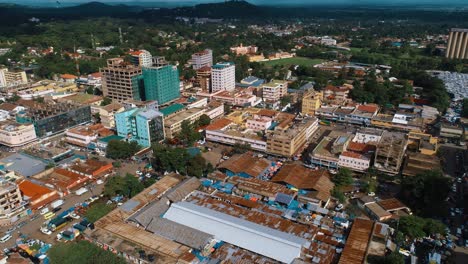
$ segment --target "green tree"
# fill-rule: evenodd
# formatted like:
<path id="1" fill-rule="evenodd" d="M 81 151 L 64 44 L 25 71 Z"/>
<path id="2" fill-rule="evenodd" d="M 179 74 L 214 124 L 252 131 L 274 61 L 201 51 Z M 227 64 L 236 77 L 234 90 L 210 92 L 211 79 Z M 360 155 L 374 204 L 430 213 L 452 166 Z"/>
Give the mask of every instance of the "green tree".
<path id="1" fill-rule="evenodd" d="M 48 253 L 48 255 L 51 264 L 74 264 L 78 263 L 87 264 L 106 264 L 110 263 L 119 264 L 125 264 L 126 262 L 124 259 L 89 242 L 85 240 L 79 240 L 81 241 L 66 243 L 60 243 L 56 244 L 52 247 Z"/>
<path id="2" fill-rule="evenodd" d="M 338 172 L 338 173 L 333 176 L 332 180 L 335 184 L 335 186 L 339 186 L 338 187 L 350 185 L 353 183 L 352 172 L 347 168 L 340 168 Z"/>
<path id="3" fill-rule="evenodd" d="M 112 99 L 108 97 L 104 97 L 101 103 L 101 106 L 105 106 L 110 104 L 112 103 Z"/>
<path id="4" fill-rule="evenodd" d="M 201 116 L 200 117 L 198 121 L 198 126 L 206 126 L 210 124 L 211 123 L 211 119 L 208 115 L 204 114 Z"/>
<path id="5" fill-rule="evenodd" d="M 465 118 L 468 118 L 468 99 L 466 98 L 464 99 L 463 100 L 462 105 L 462 109 L 461 116 Z"/>
<path id="6" fill-rule="evenodd" d="M 90 86 L 88 87 L 87 87 L 85 92 L 88 94 L 89 94 L 93 95 L 94 93 L 94 87 Z"/>
<path id="7" fill-rule="evenodd" d="M 187 120 L 183 120 L 181 124 L 181 129 L 179 133 L 177 133 L 176 138 L 184 145 L 188 146 L 192 146 L 194 142 L 195 142 L 201 138 L 201 134 L 197 131 L 195 130 L 195 126 Z"/>
<path id="8" fill-rule="evenodd" d="M 126 159 L 131 157 L 141 149 L 141 146 L 135 141 L 128 142 L 124 141 L 115 140 L 111 140 L 108 144 L 106 150 L 106 156 L 113 159 Z"/>
<path id="9" fill-rule="evenodd" d="M 415 208 L 417 212 L 424 216 L 438 216 L 447 214 L 447 202 L 445 201 L 449 194 L 451 182 L 450 179 L 444 176 L 441 171 L 435 170 L 430 170 L 412 177 L 403 177 L 401 185 L 401 195 L 404 201 L 413 208 Z"/>
<path id="10" fill-rule="evenodd" d="M 123 177 L 117 175 L 111 178 L 107 181 L 104 187 L 104 192 L 103 190 L 104 195 L 108 197 L 112 197 L 118 195 L 122 195 L 128 198 L 132 198 L 133 197 L 144 189 L 144 185 L 133 175 L 128 173 Z"/>
<path id="11" fill-rule="evenodd" d="M 282 97 L 280 101 L 281 105 L 282 107 L 283 105 L 283 107 L 292 102 L 292 96 L 290 95 L 286 95 Z"/>
<path id="12" fill-rule="evenodd" d="M 399 229 L 403 234 L 411 239 L 417 238 L 421 238 L 426 236 L 426 234 L 424 230 L 425 223 L 424 219 L 421 218 L 416 216 L 404 216 L 406 217 L 401 217 L 399 220 Z"/>
<path id="13" fill-rule="evenodd" d="M 370 264 L 403 264 L 405 263 L 405 259 L 403 255 L 398 253 L 399 252 L 393 252 L 389 254 L 389 255 L 381 257 L 382 256 L 370 256 L 367 258 L 367 262 Z"/>
<path id="14" fill-rule="evenodd" d="M 247 143 L 243 144 L 239 143 L 235 143 L 232 147 L 232 154 L 242 154 L 252 150 L 251 145 Z"/>

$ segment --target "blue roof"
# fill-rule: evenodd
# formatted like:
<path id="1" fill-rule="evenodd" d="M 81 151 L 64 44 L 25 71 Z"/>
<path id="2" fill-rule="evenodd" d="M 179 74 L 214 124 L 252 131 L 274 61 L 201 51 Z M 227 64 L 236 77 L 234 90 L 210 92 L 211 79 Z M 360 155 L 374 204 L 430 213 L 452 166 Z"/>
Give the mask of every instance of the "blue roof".
<path id="1" fill-rule="evenodd" d="M 213 69 L 221 69 L 234 65 L 234 63 L 232 62 L 225 62 L 221 63 L 218 63 L 212 66 Z"/>
<path id="2" fill-rule="evenodd" d="M 185 106 L 181 104 L 176 103 L 162 109 L 160 109 L 160 112 L 163 113 L 164 116 L 167 116 L 183 109 Z"/>
<path id="3" fill-rule="evenodd" d="M 46 169 L 47 163 L 35 157 L 20 153 L 17 153 L 10 156 L 4 158 L 0 160 L 0 161 L 5 167 L 8 170 L 14 171 L 26 177 L 32 176 L 44 171 Z"/>

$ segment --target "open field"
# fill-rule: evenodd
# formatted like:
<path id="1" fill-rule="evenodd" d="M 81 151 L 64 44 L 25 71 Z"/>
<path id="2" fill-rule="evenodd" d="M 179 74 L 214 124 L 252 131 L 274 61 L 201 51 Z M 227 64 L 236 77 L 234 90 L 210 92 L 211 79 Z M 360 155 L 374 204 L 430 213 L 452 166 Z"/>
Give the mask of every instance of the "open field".
<path id="1" fill-rule="evenodd" d="M 260 62 L 270 66 L 281 65 L 292 65 L 309 66 L 318 64 L 324 61 L 321 59 L 314 59 L 303 57 L 294 57 L 292 58 L 288 58 L 270 61 L 266 61 L 262 62 Z"/>

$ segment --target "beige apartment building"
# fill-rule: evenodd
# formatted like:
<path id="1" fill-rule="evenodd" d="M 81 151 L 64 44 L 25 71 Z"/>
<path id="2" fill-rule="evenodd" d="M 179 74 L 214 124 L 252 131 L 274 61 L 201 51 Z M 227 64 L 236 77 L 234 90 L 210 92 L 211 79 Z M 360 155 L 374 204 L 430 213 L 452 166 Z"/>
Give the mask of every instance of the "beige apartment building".
<path id="1" fill-rule="evenodd" d="M 4 121 L 0 123 L 0 144 L 5 145 L 9 147 L 17 147 L 25 145 L 37 139 L 35 129 L 33 124 L 21 124 L 11 121 Z"/>
<path id="2" fill-rule="evenodd" d="M 281 98 L 287 94 L 288 84 L 286 81 L 276 80 L 274 80 L 271 82 L 263 85 L 262 88 L 263 100 L 269 102 L 278 102 Z"/>
<path id="3" fill-rule="evenodd" d="M 323 93 L 321 92 L 315 91 L 311 91 L 304 94 L 302 101 L 302 107 L 301 111 L 303 114 L 307 114 L 312 116 L 315 115 L 315 111 L 320 108 L 322 100 L 323 100 Z"/>
<path id="4" fill-rule="evenodd" d="M 164 126 L 165 134 L 167 138 L 174 138 L 177 133 L 181 130 L 181 126 L 182 122 L 186 120 L 190 122 L 191 123 L 193 123 L 201 117 L 206 111 L 206 109 L 200 108 L 191 108 L 180 112 L 175 115 L 173 115 L 164 119 Z"/>
<path id="5" fill-rule="evenodd" d="M 293 156 L 301 152 L 303 147 L 305 146 L 307 142 L 318 127 L 318 121 L 315 117 L 311 117 L 300 122 L 291 123 L 285 126 L 278 125 L 275 129 L 271 134 L 267 136 L 267 152 L 272 154 L 289 157 Z"/>
<path id="6" fill-rule="evenodd" d="M 22 196 L 17 184 L 4 179 L 0 179 L 0 225 L 6 225 L 12 223 L 11 218 L 21 212 L 24 208 Z"/>
<path id="7" fill-rule="evenodd" d="M 102 85 L 103 95 L 108 97 L 118 102 L 121 102 L 130 99 L 140 100 L 141 99 L 139 91 L 139 82 L 142 82 L 138 78 L 142 73 L 142 69 L 139 67 L 126 62 L 121 58 L 107 59 L 107 67 L 101 69 L 102 79 Z"/>

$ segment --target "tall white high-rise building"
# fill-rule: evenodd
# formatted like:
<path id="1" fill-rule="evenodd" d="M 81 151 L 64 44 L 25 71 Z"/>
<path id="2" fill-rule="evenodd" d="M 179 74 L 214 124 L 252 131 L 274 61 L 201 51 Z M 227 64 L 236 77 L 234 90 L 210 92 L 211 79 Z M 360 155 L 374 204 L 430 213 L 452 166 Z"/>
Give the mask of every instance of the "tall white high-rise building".
<path id="1" fill-rule="evenodd" d="M 223 63 L 218 63 L 212 66 L 211 76 L 212 86 L 212 92 L 216 92 L 222 90 L 226 90 L 231 91 L 235 89 L 235 67 L 234 63 L 230 62 Z"/>
<path id="2" fill-rule="evenodd" d="M 4 87 L 8 85 L 7 84 L 5 76 L 5 71 L 7 71 L 7 69 L 0 69 L 0 87 Z"/>
<path id="3" fill-rule="evenodd" d="M 195 71 L 201 68 L 206 66 L 211 67 L 213 64 L 213 59 L 212 50 L 208 49 L 203 50 L 205 51 L 198 52 L 193 54 L 191 58 L 190 63 Z"/>

